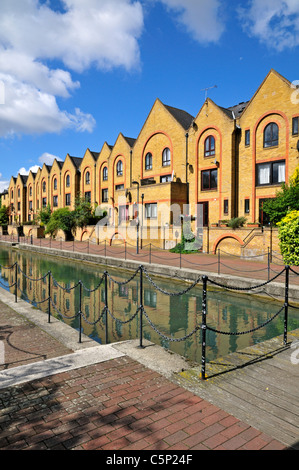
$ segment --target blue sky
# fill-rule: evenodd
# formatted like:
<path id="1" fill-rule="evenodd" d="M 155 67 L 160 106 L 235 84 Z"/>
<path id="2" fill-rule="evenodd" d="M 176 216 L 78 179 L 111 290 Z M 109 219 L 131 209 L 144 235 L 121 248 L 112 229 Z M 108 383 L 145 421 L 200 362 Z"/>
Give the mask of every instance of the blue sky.
<path id="1" fill-rule="evenodd" d="M 99 152 L 105 141 L 113 145 L 121 131 L 125 136 L 137 138 L 156 98 L 168 105 L 183 109 L 196 116 L 204 101 L 205 95 L 204 88 L 218 86 L 208 91 L 208 96 L 221 106 L 227 107 L 249 100 L 272 67 L 292 82 L 299 79 L 299 0 L 84 0 L 1 0 L 0 33 L 0 191 L 7 187 L 11 176 L 16 176 L 20 171 L 25 174 L 32 168 L 52 161 L 55 156 L 64 160 L 66 153 L 82 158 L 87 148 Z"/>

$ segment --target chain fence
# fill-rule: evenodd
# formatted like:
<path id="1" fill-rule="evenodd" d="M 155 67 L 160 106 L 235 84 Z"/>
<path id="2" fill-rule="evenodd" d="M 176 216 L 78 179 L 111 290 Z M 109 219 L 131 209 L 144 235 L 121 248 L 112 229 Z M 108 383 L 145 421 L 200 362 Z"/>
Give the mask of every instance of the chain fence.
<path id="1" fill-rule="evenodd" d="M 77 319 L 79 323 L 78 329 L 79 333 L 79 343 L 82 343 L 82 321 L 93 326 L 102 322 L 105 333 L 106 345 L 108 341 L 108 315 L 118 324 L 127 324 L 139 316 L 139 347 L 143 349 L 143 328 L 145 319 L 153 330 L 164 340 L 170 342 L 183 342 L 199 331 L 201 332 L 201 379 L 206 380 L 206 334 L 208 330 L 221 335 L 243 335 L 251 333 L 263 327 L 272 321 L 279 315 L 284 312 L 284 319 L 283 344 L 287 345 L 288 308 L 299 308 L 289 303 L 289 274 L 299 275 L 291 266 L 284 266 L 282 270 L 269 280 L 252 286 L 241 287 L 234 285 L 227 285 L 210 278 L 206 275 L 202 275 L 184 289 L 176 292 L 170 292 L 160 287 L 150 275 L 144 266 L 140 265 L 126 281 L 117 281 L 108 271 L 104 272 L 96 288 L 90 289 L 80 280 L 71 287 L 70 285 L 63 286 L 54 278 L 51 271 L 37 278 L 30 277 L 22 269 L 17 261 L 13 265 L 9 266 L 0 265 L 1 270 L 0 285 L 5 288 L 14 289 L 15 302 L 18 302 L 18 296 L 36 306 L 47 304 L 48 323 L 51 323 L 51 317 L 53 313 L 64 319 L 71 320 Z M 273 282 L 284 275 L 284 302 L 282 306 L 273 316 L 254 328 L 243 331 L 223 331 L 212 327 L 207 324 L 207 308 L 208 288 L 209 284 L 225 290 L 238 292 L 251 293 Z M 200 284 L 202 291 L 201 322 L 200 315 L 196 315 L 196 324 L 192 331 L 179 338 L 175 338 L 171 335 L 169 336 L 159 330 L 145 310 L 145 305 L 143 301 L 144 289 L 144 278 L 156 290 L 167 296 L 179 297 L 191 291 Z M 110 283 L 120 286 L 125 286 L 138 276 L 139 285 L 139 304 L 136 310 L 128 319 L 124 320 L 117 318 L 109 304 L 108 291 Z M 84 313 L 82 308 L 84 293 L 89 296 L 95 293 L 103 288 L 104 296 L 104 307 L 94 321 L 90 321 Z M 73 291 L 79 291 L 78 307 L 72 306 L 75 312 L 72 316 L 57 309 L 53 288 L 60 289 L 63 297 Z M 21 278 L 25 278 L 26 282 L 21 282 Z M 71 311 L 71 306 L 68 306 L 67 311 Z M 8 284 L 4 284 L 1 280 L 5 280 Z M 24 284 L 25 290 L 20 287 Z M 32 295 L 29 300 L 29 291 Z M 6 274 L 10 271 L 10 275 Z"/>

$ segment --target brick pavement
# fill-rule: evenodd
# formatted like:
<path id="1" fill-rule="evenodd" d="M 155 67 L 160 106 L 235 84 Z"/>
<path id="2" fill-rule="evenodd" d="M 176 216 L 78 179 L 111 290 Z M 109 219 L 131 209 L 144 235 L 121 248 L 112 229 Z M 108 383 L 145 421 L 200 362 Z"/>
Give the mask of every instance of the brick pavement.
<path id="1" fill-rule="evenodd" d="M 280 450 L 286 448 L 283 444 L 246 424 L 196 395 L 173 383 L 168 379 L 126 356 L 73 370 L 34 381 L 0 390 L 0 450 L 132 450 L 176 451 L 215 450 Z M 5 369 L 52 357 L 58 357 L 69 353 L 69 349 L 12 310 L 12 309 L 0 302 L 0 335 L 5 347 Z"/>

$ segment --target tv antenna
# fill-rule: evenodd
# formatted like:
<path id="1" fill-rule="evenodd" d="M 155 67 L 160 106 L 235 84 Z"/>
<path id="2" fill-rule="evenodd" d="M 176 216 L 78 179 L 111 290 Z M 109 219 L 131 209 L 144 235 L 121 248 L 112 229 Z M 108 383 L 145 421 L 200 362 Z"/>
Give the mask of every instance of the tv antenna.
<path id="1" fill-rule="evenodd" d="M 202 89 L 201 90 L 201 91 L 205 91 L 205 101 L 206 101 L 208 93 L 208 90 L 215 88 L 217 88 L 217 85 L 216 85 Z"/>

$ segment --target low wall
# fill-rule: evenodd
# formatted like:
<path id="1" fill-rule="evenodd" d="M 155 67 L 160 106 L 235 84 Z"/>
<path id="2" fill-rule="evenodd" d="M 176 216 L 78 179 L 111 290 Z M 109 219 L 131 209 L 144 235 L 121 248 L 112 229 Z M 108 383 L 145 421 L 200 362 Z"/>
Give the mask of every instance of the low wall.
<path id="1" fill-rule="evenodd" d="M 254 228 L 250 227 L 244 227 L 236 229 L 232 229 L 228 227 L 211 227 L 203 229 L 203 253 L 216 253 L 219 249 L 223 252 L 245 258 L 255 256 L 267 256 L 268 250 L 273 253 L 280 255 L 278 232 L 278 228 L 270 228 L 258 227 Z"/>

